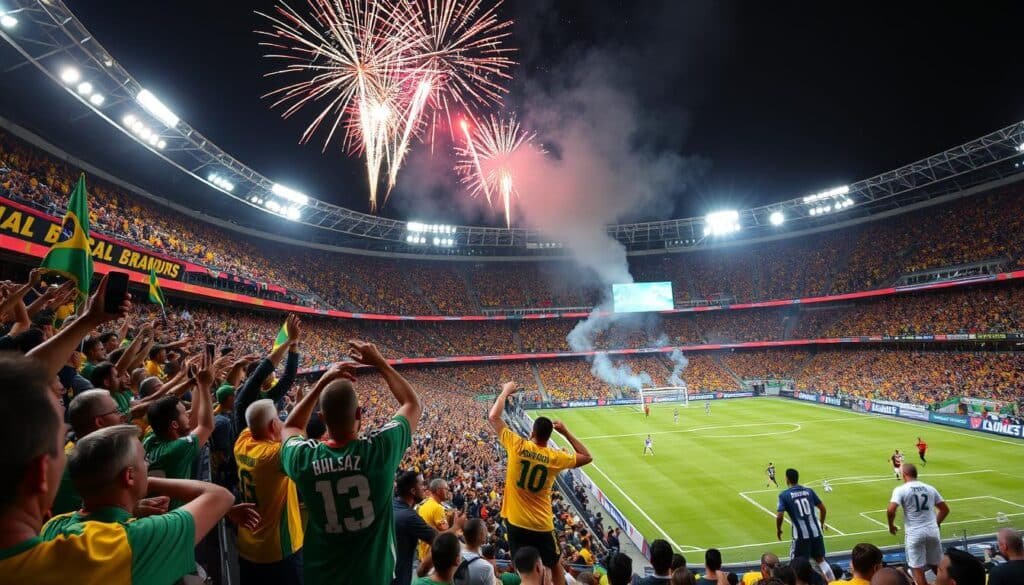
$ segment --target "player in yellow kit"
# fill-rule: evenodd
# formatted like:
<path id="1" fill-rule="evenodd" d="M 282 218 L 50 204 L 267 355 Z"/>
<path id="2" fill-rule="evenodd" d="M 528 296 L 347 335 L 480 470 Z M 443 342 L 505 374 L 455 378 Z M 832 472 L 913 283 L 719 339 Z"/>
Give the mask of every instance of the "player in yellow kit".
<path id="1" fill-rule="evenodd" d="M 302 585 L 302 559 L 301 552 L 304 534 L 295 484 L 283 473 L 281 462 L 281 432 L 283 425 L 277 415 L 277 409 L 271 399 L 261 399 L 252 403 L 245 411 L 246 426 L 234 445 L 234 454 L 237 464 L 241 497 L 244 502 L 254 504 L 263 521 L 255 531 L 239 526 L 238 543 L 241 582 L 247 584 Z"/>
<path id="2" fill-rule="evenodd" d="M 506 521 L 513 556 L 520 547 L 534 546 L 540 553 L 543 564 L 551 569 L 553 584 L 565 585 L 565 577 L 559 561 L 560 553 L 552 515 L 551 489 L 558 473 L 565 469 L 584 466 L 593 460 L 584 445 L 570 433 L 563 423 L 543 417 L 536 418 L 529 441 L 517 435 L 503 422 L 502 417 L 507 399 L 518 390 L 515 382 L 506 382 L 490 411 L 488 418 L 508 456 L 504 497 L 500 514 Z M 558 431 L 572 446 L 574 453 L 554 449 L 547 446 L 553 429 Z"/>

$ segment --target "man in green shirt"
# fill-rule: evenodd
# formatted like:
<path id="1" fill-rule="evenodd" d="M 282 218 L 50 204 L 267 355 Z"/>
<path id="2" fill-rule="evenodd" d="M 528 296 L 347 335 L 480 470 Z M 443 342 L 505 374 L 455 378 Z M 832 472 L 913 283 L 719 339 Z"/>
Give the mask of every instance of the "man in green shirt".
<path id="1" fill-rule="evenodd" d="M 433 565 L 433 571 L 430 575 L 422 577 L 414 581 L 412 585 L 452 585 L 454 575 L 460 564 L 460 544 L 458 538 L 454 534 L 445 532 L 438 535 L 431 545 L 430 553 Z"/>
<path id="2" fill-rule="evenodd" d="M 150 476 L 177 479 L 192 479 L 194 466 L 200 450 L 206 443 L 213 431 L 214 425 L 211 390 L 213 380 L 212 363 L 204 353 L 201 368 L 195 375 L 195 387 L 192 393 L 194 416 L 196 423 L 195 429 L 190 429 L 188 412 L 176 396 L 165 396 L 150 404 L 147 410 L 147 419 L 153 431 L 143 440 Z"/>
<path id="3" fill-rule="evenodd" d="M 114 582 L 141 585 L 172 584 L 195 569 L 194 545 L 206 535 L 231 508 L 234 498 L 226 489 L 205 482 L 148 478 L 144 452 L 137 437 L 138 429 L 132 425 L 117 425 L 95 431 L 78 442 L 68 461 L 71 478 L 84 500 L 81 511 L 55 516 L 41 530 L 41 541 L 77 541 L 88 555 L 66 564 L 58 557 L 54 557 L 51 569 L 65 576 L 68 582 Z M 168 513 L 133 520 L 131 511 L 147 491 L 186 501 L 182 507 Z"/>
<path id="4" fill-rule="evenodd" d="M 389 423 L 360 437 L 361 413 L 358 397 L 352 383 L 355 379 L 353 364 L 335 363 L 292 411 L 282 432 L 281 461 L 285 474 L 294 481 L 307 508 L 308 520 L 305 537 L 303 570 L 305 585 L 388 585 L 393 577 L 396 559 L 392 497 L 394 477 L 405 450 L 409 447 L 422 411 L 419 398 L 409 383 L 392 368 L 373 344 L 351 340 L 349 356 L 357 362 L 374 367 L 381 374 L 399 405 L 397 413 Z M 317 402 L 331 439 L 325 442 L 304 439 L 305 428 Z"/>

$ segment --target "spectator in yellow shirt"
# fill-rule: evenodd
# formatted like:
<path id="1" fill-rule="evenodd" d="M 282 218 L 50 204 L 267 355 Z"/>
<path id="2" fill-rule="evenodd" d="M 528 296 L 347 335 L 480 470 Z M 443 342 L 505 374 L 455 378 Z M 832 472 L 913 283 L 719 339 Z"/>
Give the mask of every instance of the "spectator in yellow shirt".
<path id="1" fill-rule="evenodd" d="M 446 480 L 440 479 L 435 479 L 430 482 L 429 487 L 430 496 L 418 507 L 418 513 L 426 523 L 439 532 L 447 531 L 449 527 L 446 510 L 443 504 L 448 498 L 450 494 Z M 421 562 L 430 556 L 430 543 L 421 541 L 418 549 Z"/>
<path id="2" fill-rule="evenodd" d="M 779 559 L 775 554 L 768 552 L 761 555 L 760 571 L 752 571 L 743 575 L 742 579 L 743 585 L 754 585 L 762 580 L 767 580 L 771 578 L 775 569 L 779 564 Z"/>
<path id="3" fill-rule="evenodd" d="M 844 585 L 870 585 L 871 579 L 882 567 L 883 555 L 879 548 L 871 544 L 865 543 L 856 544 L 852 551 L 851 566 L 853 577 L 850 581 L 833 581 L 831 585 L 841 584 Z"/>

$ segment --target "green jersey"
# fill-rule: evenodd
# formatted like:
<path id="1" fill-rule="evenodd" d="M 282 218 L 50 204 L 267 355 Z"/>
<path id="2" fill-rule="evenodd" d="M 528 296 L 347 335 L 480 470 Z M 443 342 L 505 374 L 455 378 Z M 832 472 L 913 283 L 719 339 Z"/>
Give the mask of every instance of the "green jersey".
<path id="1" fill-rule="evenodd" d="M 102 508 L 89 515 L 70 513 L 54 517 L 41 529 L 39 558 L 48 560 L 45 570 L 35 575 L 44 582 L 87 583 L 119 583 L 135 585 L 172 585 L 195 569 L 195 527 L 192 514 L 181 510 L 134 520 L 128 511 L 118 508 Z M 48 546 L 54 549 L 46 554 Z"/>
<path id="2" fill-rule="evenodd" d="M 163 440 L 153 433 L 149 433 L 143 440 L 145 455 L 149 467 L 148 476 L 175 479 L 194 479 L 195 464 L 199 456 L 200 448 L 198 438 L 194 433 L 172 440 Z M 173 509 L 179 507 L 183 503 L 172 499 L 169 506 Z"/>
<path id="3" fill-rule="evenodd" d="M 434 581 L 431 576 L 427 576 L 416 579 L 411 585 L 451 585 L 453 582 L 444 582 Z"/>
<path id="4" fill-rule="evenodd" d="M 115 402 L 120 413 L 125 416 L 129 415 L 133 396 L 130 391 L 121 391 L 123 392 L 110 393 Z"/>
<path id="5" fill-rule="evenodd" d="M 392 498 L 394 477 L 404 452 L 411 444 L 410 423 L 402 416 L 396 416 L 389 423 L 362 438 L 343 444 L 310 440 L 295 435 L 286 441 L 281 452 L 281 463 L 286 475 L 294 481 L 307 508 L 308 516 L 303 553 L 304 582 L 308 585 L 387 585 L 392 581 L 395 565 L 394 519 Z"/>

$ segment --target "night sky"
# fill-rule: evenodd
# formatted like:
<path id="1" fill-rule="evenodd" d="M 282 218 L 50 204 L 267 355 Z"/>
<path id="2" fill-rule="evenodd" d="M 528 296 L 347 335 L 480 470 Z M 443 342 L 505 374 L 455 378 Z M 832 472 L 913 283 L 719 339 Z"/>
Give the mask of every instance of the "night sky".
<path id="1" fill-rule="evenodd" d="M 615 60 L 621 68 L 614 81 L 633 97 L 656 146 L 705 163 L 696 185 L 678 196 L 671 216 L 698 215 L 720 205 L 748 206 L 794 197 L 875 175 L 994 130 L 1024 118 L 1024 60 L 1020 56 L 1020 28 L 1024 18 L 1024 3 L 857 3 L 544 0 L 507 0 L 502 11 L 517 22 L 510 43 L 521 50 L 508 104 L 514 108 L 527 86 L 546 83 L 594 50 Z M 367 192 L 361 161 L 344 155 L 337 144 L 321 155 L 322 137 L 300 147 L 297 139 L 314 112 L 301 112 L 286 122 L 259 96 L 277 85 L 261 77 L 274 66 L 264 58 L 253 30 L 263 25 L 252 9 L 270 10 L 272 3 L 183 0 L 160 3 L 116 0 L 67 1 L 84 24 L 133 75 L 188 122 L 233 155 L 269 177 L 326 200 L 366 212 Z M 399 193 L 382 213 L 401 218 L 440 215 L 436 193 L 432 205 Z M 47 138 L 80 148 L 62 129 Z M 637 217 L 663 218 L 664 210 L 644 210 Z M 194 196 L 213 191 L 191 186 L 185 190 Z M 34 99 L 15 90 L 14 102 Z M 41 120 L 26 120 L 32 127 L 47 128 Z M 71 99 L 54 92 L 44 99 Z M 93 153 L 75 151 L 90 160 Z M 75 123 L 62 125 L 71 133 Z"/>

